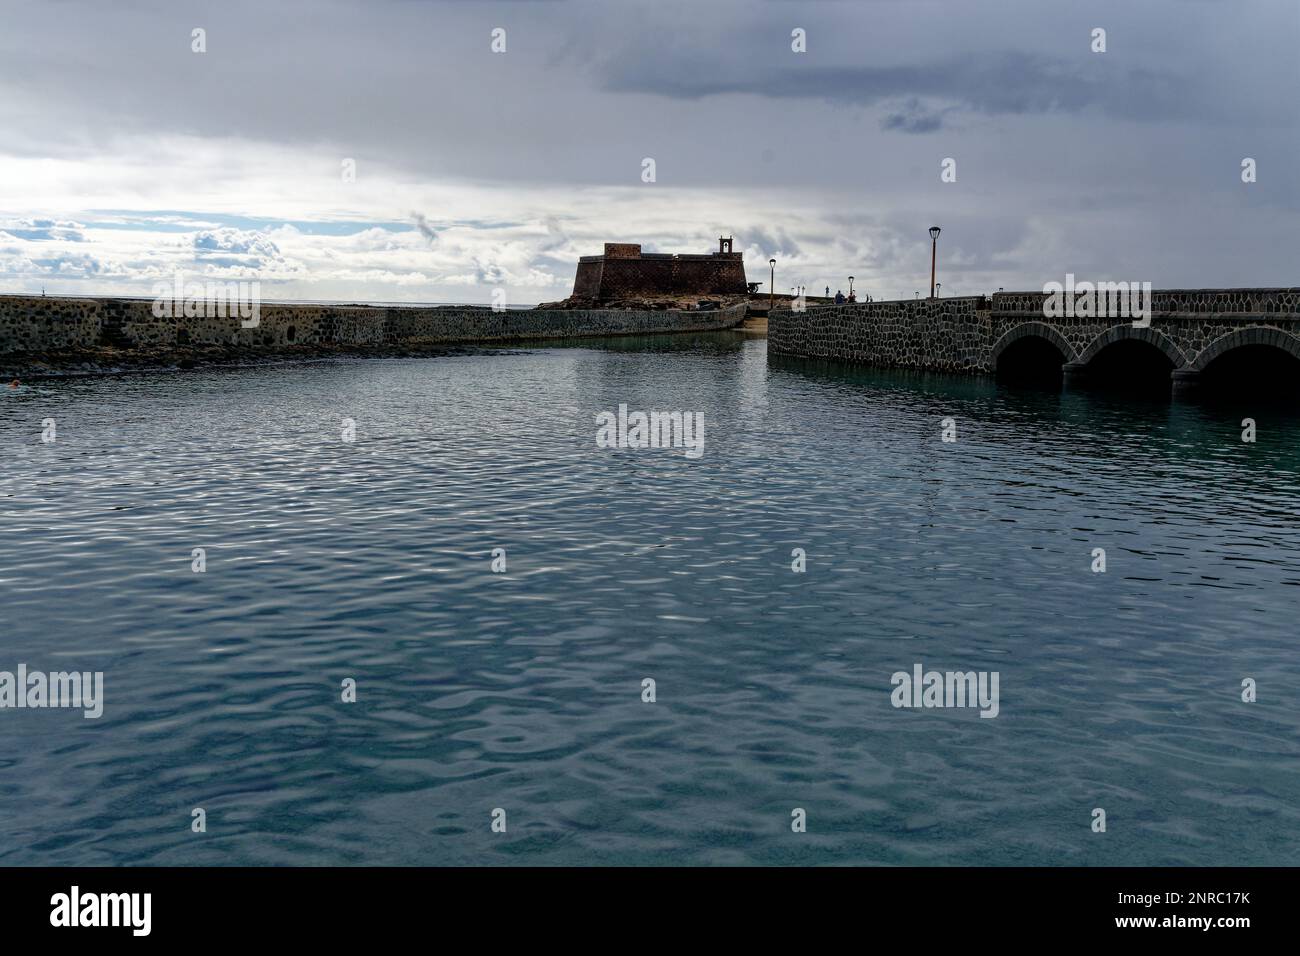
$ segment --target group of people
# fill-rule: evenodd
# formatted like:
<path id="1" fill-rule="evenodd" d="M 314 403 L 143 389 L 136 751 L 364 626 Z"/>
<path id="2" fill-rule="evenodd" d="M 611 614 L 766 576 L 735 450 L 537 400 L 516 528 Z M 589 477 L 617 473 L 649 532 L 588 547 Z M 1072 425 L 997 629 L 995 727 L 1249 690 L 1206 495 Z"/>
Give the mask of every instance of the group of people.
<path id="1" fill-rule="evenodd" d="M 857 300 L 856 295 L 852 290 L 846 297 L 841 290 L 837 290 L 833 300 L 835 304 L 855 303 Z M 828 285 L 826 288 L 826 297 L 830 299 L 830 289 Z M 869 294 L 866 299 L 867 302 L 872 301 Z"/>

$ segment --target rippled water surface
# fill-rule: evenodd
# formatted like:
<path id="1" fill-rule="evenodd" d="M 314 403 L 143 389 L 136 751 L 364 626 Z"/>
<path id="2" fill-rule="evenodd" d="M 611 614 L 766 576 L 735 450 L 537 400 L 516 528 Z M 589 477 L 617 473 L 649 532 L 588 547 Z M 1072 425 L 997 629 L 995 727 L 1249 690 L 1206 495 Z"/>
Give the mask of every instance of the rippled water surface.
<path id="1" fill-rule="evenodd" d="M 0 669 L 104 671 L 106 708 L 98 721 L 69 710 L 0 710 L 0 862 L 8 864 L 1294 864 L 1300 856 L 1300 417 L 1274 409 L 1009 390 L 985 381 L 768 362 L 764 340 L 691 335 L 417 359 L 365 360 L 32 383 L 1 395 Z M 618 407 L 703 411 L 706 454 L 597 449 L 594 415 Z M 893 709 L 890 676 L 919 662 L 929 669 L 999 671 L 1001 711 Z M 1260 441 L 1244 445 L 1239 421 L 1253 412 Z M 938 440 L 943 417 L 956 419 L 959 441 Z M 506 548 L 508 572 L 492 574 L 491 549 Z M 794 807 L 807 810 L 808 833 L 790 832 Z M 1107 810 L 1107 833 L 1091 833 L 1092 808 Z M 207 833 L 190 832 L 193 808 L 207 810 Z M 807 550 L 807 573 L 791 572 L 793 548 Z M 40 442 L 44 418 L 57 420 L 57 442 Z M 191 571 L 193 548 L 207 549 L 207 572 Z M 357 702 L 340 701 L 343 679 L 357 680 Z M 1258 702 L 1240 700 L 1245 677 L 1258 682 Z M 341 419 L 356 420 L 356 442 L 340 441 Z M 1107 573 L 1090 571 L 1095 547 L 1106 549 Z M 489 830 L 496 807 L 507 811 L 507 832 Z M 656 680 L 657 702 L 641 702 L 645 677 Z"/>

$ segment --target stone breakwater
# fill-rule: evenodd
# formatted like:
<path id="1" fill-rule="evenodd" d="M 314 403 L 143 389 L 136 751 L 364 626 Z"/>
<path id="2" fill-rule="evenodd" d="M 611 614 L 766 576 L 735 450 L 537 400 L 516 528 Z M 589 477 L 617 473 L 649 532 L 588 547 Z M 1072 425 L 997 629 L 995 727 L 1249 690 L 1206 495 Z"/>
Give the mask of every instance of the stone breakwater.
<path id="1" fill-rule="evenodd" d="M 105 360 L 196 355 L 239 357 L 286 356 L 323 351 L 408 350 L 462 344 L 519 342 L 535 340 L 724 330 L 744 320 L 744 307 L 714 311 L 594 310 L 507 310 L 499 312 L 483 308 L 262 304 L 257 327 L 243 328 L 239 317 L 155 317 L 152 300 L 23 296 L 0 296 L 0 352 L 14 368 L 38 358 Z"/>
<path id="2" fill-rule="evenodd" d="M 986 297 L 899 300 L 836 306 L 811 306 L 803 313 L 779 308 L 768 317 L 769 354 L 946 372 L 989 373 L 996 371 L 999 357 L 1010 345 L 1030 335 L 1045 339 L 1059 350 L 1066 372 L 1083 368 L 1107 345 L 1132 338 L 1157 346 L 1171 361 L 1175 379 L 1193 377 L 1224 352 L 1243 345 L 1272 345 L 1300 358 L 1300 288 L 1219 290 L 1156 290 L 1152 293 L 1150 327 L 1135 327 L 1131 319 L 1077 315 L 1046 318 L 1044 293 L 1001 293 Z"/>

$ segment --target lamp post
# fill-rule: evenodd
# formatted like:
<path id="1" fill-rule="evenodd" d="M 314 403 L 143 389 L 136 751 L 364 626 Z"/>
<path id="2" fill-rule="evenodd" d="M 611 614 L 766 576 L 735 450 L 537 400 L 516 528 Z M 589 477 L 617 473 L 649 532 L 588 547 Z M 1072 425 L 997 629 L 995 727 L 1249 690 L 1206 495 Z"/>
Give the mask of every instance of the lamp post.
<path id="1" fill-rule="evenodd" d="M 935 297 L 938 298 L 941 291 L 941 283 L 936 283 L 935 290 L 936 290 Z"/>
<path id="2" fill-rule="evenodd" d="M 849 293 L 848 297 L 850 302 L 854 302 L 854 276 L 850 275 L 848 278 L 849 286 Z"/>
<path id="3" fill-rule="evenodd" d="M 774 257 L 769 260 L 771 271 L 769 289 L 769 313 L 774 309 L 774 269 L 776 261 Z"/>
<path id="4" fill-rule="evenodd" d="M 937 248 L 937 238 L 942 230 L 937 226 L 932 226 L 929 230 L 929 234 L 932 240 L 932 263 L 931 286 L 931 298 L 935 298 L 935 271 Z"/>

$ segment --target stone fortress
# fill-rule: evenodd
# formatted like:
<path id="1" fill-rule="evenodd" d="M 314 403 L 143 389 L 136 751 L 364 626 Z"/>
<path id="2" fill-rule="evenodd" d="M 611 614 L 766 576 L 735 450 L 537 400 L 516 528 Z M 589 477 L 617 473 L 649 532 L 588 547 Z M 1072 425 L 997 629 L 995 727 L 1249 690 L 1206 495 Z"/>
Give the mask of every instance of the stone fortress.
<path id="1" fill-rule="evenodd" d="M 749 294 L 742 253 L 733 251 L 734 238 L 719 238 L 719 251 L 709 254 L 644 253 L 637 243 L 605 243 L 603 254 L 579 257 L 571 303 L 601 304 L 621 300 L 668 297 L 715 296 L 745 297 Z"/>

